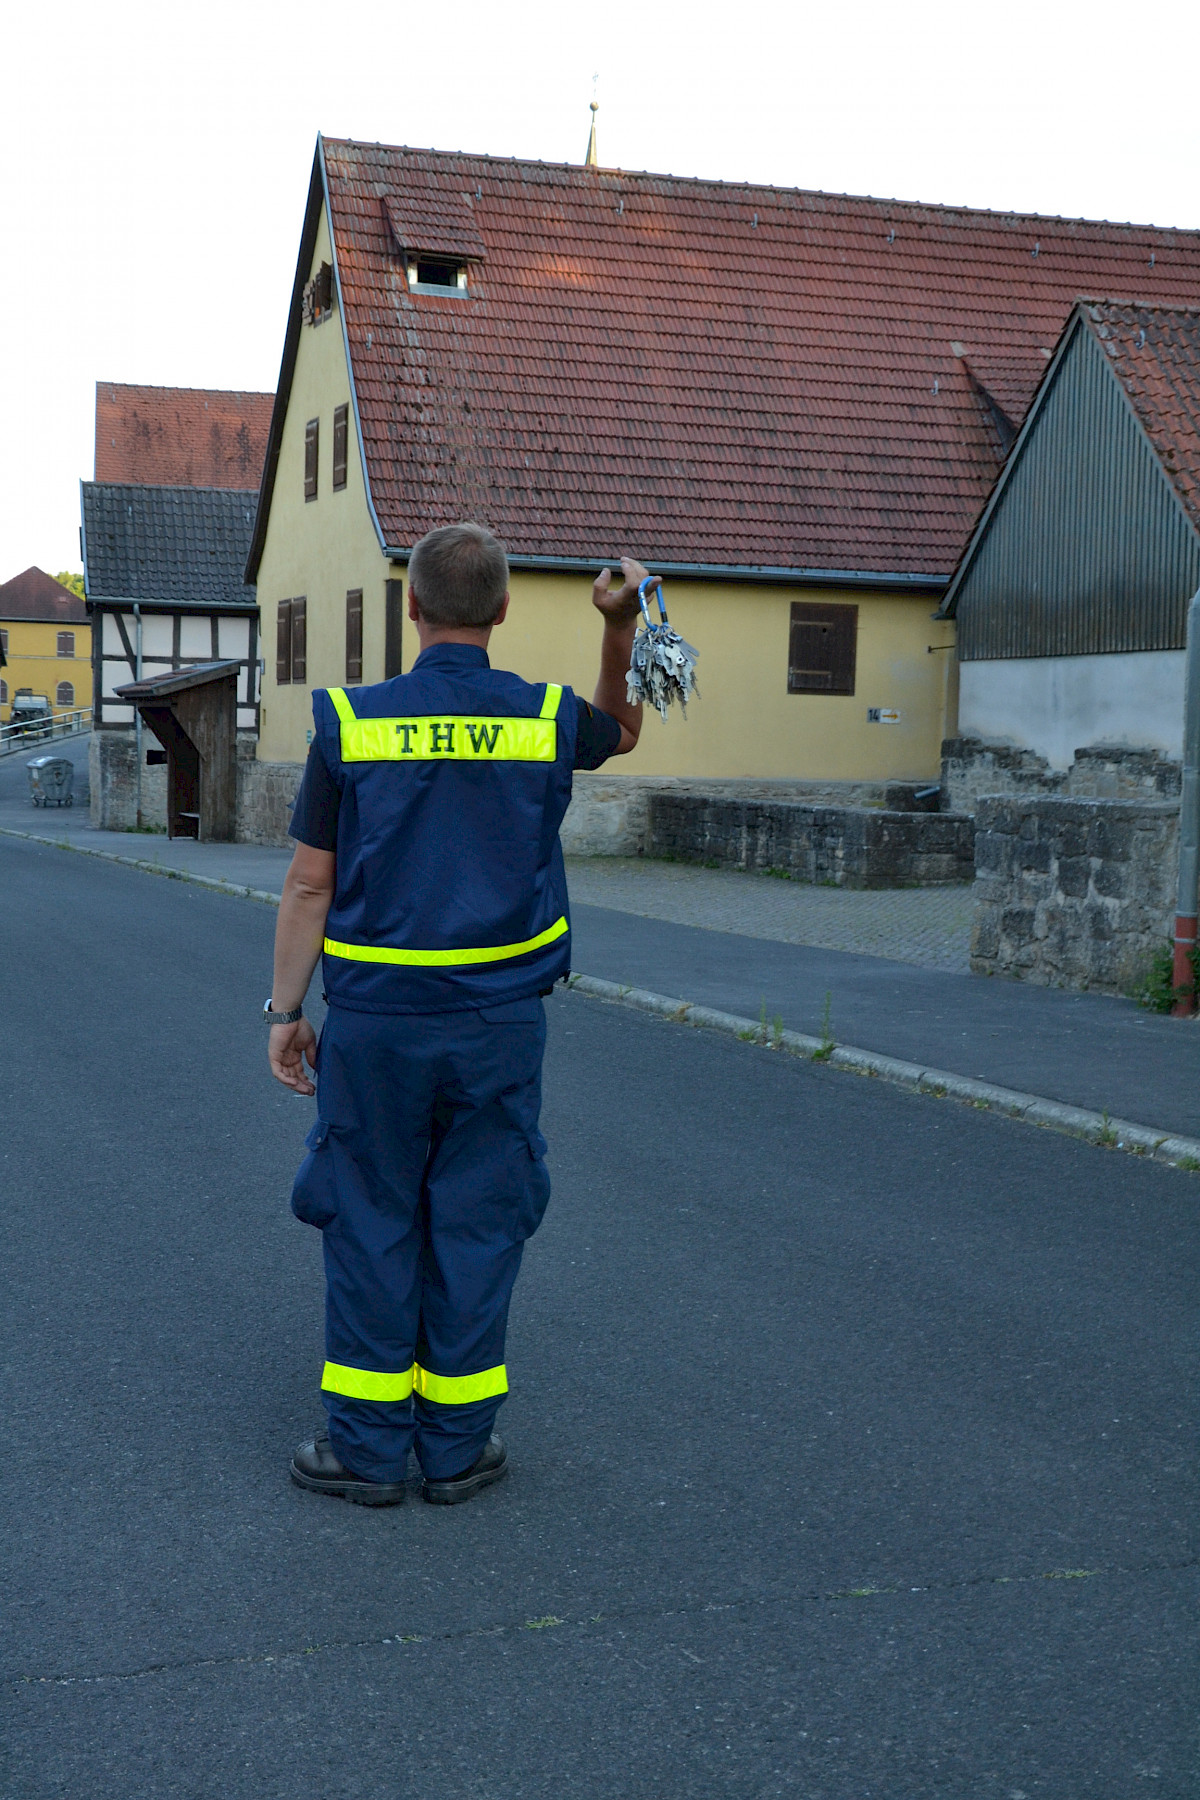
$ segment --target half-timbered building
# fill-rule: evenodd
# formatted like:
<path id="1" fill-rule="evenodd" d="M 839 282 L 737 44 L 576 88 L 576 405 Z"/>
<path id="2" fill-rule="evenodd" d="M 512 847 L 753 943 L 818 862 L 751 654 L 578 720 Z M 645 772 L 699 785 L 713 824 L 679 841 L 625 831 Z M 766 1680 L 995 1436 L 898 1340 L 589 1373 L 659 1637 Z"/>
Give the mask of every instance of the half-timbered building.
<path id="1" fill-rule="evenodd" d="M 98 731 L 134 725 L 134 707 L 114 691 L 135 680 L 205 662 L 230 661 L 237 663 L 237 729 L 253 732 L 258 727 L 259 661 L 258 613 L 255 591 L 242 580 L 255 517 L 256 494 L 239 490 L 88 482 L 81 483 L 81 538 L 87 606 L 92 618 L 94 717 Z"/>

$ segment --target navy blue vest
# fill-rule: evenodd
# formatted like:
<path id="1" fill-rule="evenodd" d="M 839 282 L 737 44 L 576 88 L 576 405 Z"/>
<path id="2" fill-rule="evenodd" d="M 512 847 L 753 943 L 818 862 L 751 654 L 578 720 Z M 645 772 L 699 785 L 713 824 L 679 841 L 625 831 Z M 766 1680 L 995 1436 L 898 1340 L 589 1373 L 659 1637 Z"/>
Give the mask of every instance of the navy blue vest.
<path id="1" fill-rule="evenodd" d="M 434 1012 L 473 1009 L 537 995 L 570 970 L 570 939 L 566 882 L 558 831 L 571 796 L 578 702 L 571 689 L 529 684 L 514 674 L 491 669 L 485 650 L 471 645 L 441 644 L 422 652 L 410 673 L 376 685 L 313 692 L 314 721 L 321 751 L 340 790 L 336 893 L 326 924 L 323 970 L 325 992 L 333 1004 L 371 1012 Z"/>

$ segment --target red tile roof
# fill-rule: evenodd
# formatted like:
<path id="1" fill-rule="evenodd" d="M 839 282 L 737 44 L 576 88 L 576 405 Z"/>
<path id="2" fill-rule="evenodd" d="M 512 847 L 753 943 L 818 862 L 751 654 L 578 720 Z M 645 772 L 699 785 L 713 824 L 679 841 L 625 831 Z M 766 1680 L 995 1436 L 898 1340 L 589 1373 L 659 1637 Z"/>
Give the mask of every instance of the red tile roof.
<path id="1" fill-rule="evenodd" d="M 36 566 L 32 566 L 0 586 L 0 619 L 57 623 L 87 623 L 89 617 L 84 600 Z"/>
<path id="2" fill-rule="evenodd" d="M 153 485 L 248 489 L 258 486 L 264 462 L 274 398 L 273 394 L 132 385 L 98 382 L 96 392 L 95 480 Z"/>
<path id="3" fill-rule="evenodd" d="M 1002 448 L 986 394 L 1018 425 L 1078 294 L 1102 292 L 1177 305 L 1200 301 L 1200 232 L 995 213 L 324 140 L 318 151 L 306 238 L 310 247 L 324 180 L 373 503 L 387 547 L 403 548 L 431 526 L 469 516 L 488 521 L 517 556 L 597 560 L 627 549 L 654 562 L 889 573 L 941 583 L 949 576 L 997 472 Z M 468 211 L 487 258 L 470 266 L 467 299 L 409 293 L 392 222 L 406 217 L 459 235 Z M 299 328 L 294 322 L 285 354 L 279 430 Z M 270 466 L 250 569 L 253 580 L 274 471 Z"/>
<path id="4" fill-rule="evenodd" d="M 1134 306 L 1108 301 L 1087 303 L 1083 313 L 1101 343 L 1193 525 L 1200 530 L 1200 310 Z"/>

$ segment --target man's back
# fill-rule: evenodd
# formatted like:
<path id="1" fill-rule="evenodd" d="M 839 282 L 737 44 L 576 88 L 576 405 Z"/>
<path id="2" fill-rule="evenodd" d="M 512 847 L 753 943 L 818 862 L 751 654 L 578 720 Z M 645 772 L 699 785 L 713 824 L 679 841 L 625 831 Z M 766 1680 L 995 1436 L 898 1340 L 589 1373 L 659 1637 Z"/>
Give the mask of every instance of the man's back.
<path id="1" fill-rule="evenodd" d="M 567 895 L 557 833 L 571 795 L 578 703 L 571 691 L 489 668 L 486 650 L 453 642 L 426 649 L 411 673 L 370 687 L 316 693 L 313 712 L 322 757 L 338 789 L 337 888 L 326 927 L 326 990 L 333 1002 L 367 1010 L 429 1012 L 491 1004 L 544 992 L 569 966 Z"/>

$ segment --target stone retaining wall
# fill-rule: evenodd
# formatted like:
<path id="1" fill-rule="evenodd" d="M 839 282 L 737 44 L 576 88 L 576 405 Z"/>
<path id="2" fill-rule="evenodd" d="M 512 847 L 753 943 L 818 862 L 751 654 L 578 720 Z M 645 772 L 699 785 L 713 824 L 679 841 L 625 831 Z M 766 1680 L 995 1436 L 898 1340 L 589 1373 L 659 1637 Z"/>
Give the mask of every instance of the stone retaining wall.
<path id="1" fill-rule="evenodd" d="M 90 822 L 94 829 L 135 832 L 138 824 L 138 770 L 135 732 L 131 729 L 99 729 L 93 732 L 89 746 L 88 771 L 90 798 Z M 167 826 L 166 765 L 143 765 L 141 773 L 142 829 L 165 833 Z M 151 732 L 143 732 L 143 750 L 160 747 Z"/>
<path id="2" fill-rule="evenodd" d="M 659 792 L 650 797 L 646 853 L 651 856 L 781 874 L 806 883 L 854 888 L 883 888 L 970 881 L 974 873 L 974 823 L 969 817 L 951 814 L 739 800 Z"/>
<path id="3" fill-rule="evenodd" d="M 582 771 L 575 774 L 573 798 L 560 832 L 565 854 L 577 856 L 635 856 L 649 853 L 650 801 L 658 795 L 706 799 L 796 801 L 812 804 L 883 808 L 887 804 L 905 811 L 936 803 L 936 795 L 916 802 L 912 794 L 923 784 L 895 784 L 890 787 L 881 782 L 831 782 L 752 778 L 717 779 L 634 775 L 622 773 L 618 762 L 595 772 Z"/>
<path id="4" fill-rule="evenodd" d="M 303 764 L 262 762 L 254 758 L 252 741 L 250 757 L 238 762 L 235 835 L 236 841 L 264 845 L 288 847 L 291 843 L 288 833 L 291 812 L 303 773 Z"/>
<path id="5" fill-rule="evenodd" d="M 1153 750 L 1101 743 L 1076 749 L 1074 762 L 1068 770 L 1053 770 L 1046 759 L 1031 750 L 970 738 L 946 739 L 942 745 L 941 805 L 947 811 L 973 813 L 980 798 L 998 795 L 1026 795 L 1030 797 L 1097 798 L 1159 802 L 1177 798 L 1181 791 L 1181 766 Z"/>
<path id="6" fill-rule="evenodd" d="M 976 898 L 971 957 L 973 973 L 1006 975 L 1040 984 L 1123 994 L 1132 991 L 1145 976 L 1153 953 L 1167 940 L 1172 927 L 1178 859 L 1178 807 L 1170 804 L 1112 800 L 997 796 L 979 800 L 976 815 Z"/>

